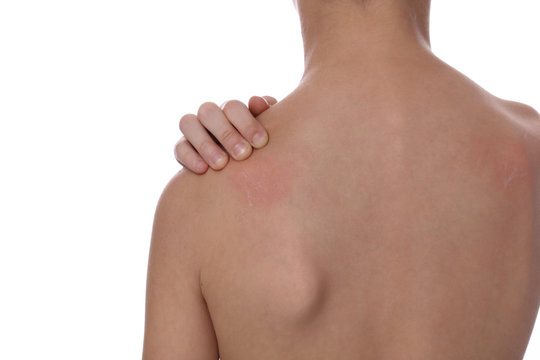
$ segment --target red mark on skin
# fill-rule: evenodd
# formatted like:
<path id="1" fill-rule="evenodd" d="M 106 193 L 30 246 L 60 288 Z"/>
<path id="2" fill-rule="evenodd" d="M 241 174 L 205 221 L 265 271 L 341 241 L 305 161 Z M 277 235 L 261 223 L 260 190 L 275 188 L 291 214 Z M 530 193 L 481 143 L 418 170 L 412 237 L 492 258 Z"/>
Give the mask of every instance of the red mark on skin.
<path id="1" fill-rule="evenodd" d="M 508 191 L 519 186 L 528 184 L 529 176 L 531 172 L 529 157 L 524 144 L 518 140 L 502 139 L 498 138 L 496 139 L 478 135 L 474 135 L 471 140 L 470 155 L 474 171 L 478 174 L 488 174 L 502 191 Z"/>
<path id="2" fill-rule="evenodd" d="M 291 198 L 293 188 L 299 173 L 298 166 L 288 159 L 281 158 L 274 155 L 260 154 L 260 156 L 255 156 L 247 162 L 237 163 L 239 165 L 231 168 L 227 175 L 228 180 L 241 196 L 243 202 L 252 207 L 257 207 L 268 208 L 285 202 Z"/>

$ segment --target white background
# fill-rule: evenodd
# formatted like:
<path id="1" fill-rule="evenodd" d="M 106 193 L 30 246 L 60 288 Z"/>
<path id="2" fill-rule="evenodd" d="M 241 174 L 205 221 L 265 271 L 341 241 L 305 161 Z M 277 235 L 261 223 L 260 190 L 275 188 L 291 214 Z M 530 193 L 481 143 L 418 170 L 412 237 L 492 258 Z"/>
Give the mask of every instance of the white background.
<path id="1" fill-rule="evenodd" d="M 292 91 L 301 77 L 303 66 L 302 46 L 297 15 L 291 0 L 268 1 L 246 0 L 138 1 L 109 0 L 75 1 L 0 0 L 0 359 L 140 359 L 142 347 L 147 256 L 155 205 L 165 184 L 180 168 L 173 155 L 173 146 L 180 136 L 178 121 L 183 114 L 195 111 L 204 100 L 220 103 L 235 98 L 246 102 L 251 95 L 272 95 L 280 99 Z M 433 0 L 431 37 L 433 52 L 498 97 L 524 102 L 540 109 L 539 1 L 535 0 Z M 540 332 L 536 330 L 531 340 L 525 359 L 532 360 L 540 357 Z"/>

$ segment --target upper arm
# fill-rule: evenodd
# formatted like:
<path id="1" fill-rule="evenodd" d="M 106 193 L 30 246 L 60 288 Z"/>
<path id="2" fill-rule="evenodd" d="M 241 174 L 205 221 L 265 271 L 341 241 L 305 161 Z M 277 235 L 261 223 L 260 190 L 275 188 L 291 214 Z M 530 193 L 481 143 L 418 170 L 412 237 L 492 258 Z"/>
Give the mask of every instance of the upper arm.
<path id="1" fill-rule="evenodd" d="M 197 244 L 198 228 L 204 225 L 198 223 L 201 218 L 196 212 L 197 199 L 196 192 L 190 185 L 191 180 L 186 172 L 179 172 L 168 184 L 160 198 L 155 212 L 148 267 L 144 345 L 143 360 L 163 359 L 217 360 L 219 356 L 217 342 L 211 319 L 201 292 L 199 278 L 199 257 Z"/>

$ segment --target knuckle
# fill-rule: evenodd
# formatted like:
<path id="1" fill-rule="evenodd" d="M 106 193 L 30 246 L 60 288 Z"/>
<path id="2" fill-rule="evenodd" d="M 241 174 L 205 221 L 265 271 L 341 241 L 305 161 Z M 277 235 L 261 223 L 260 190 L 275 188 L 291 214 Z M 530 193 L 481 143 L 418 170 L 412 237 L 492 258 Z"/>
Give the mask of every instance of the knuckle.
<path id="1" fill-rule="evenodd" d="M 185 136 L 183 136 L 176 142 L 175 147 L 176 148 L 180 148 L 186 145 L 188 141 L 187 140 Z"/>
<path id="2" fill-rule="evenodd" d="M 227 102 L 223 109 L 223 111 L 226 115 L 228 117 L 237 119 L 241 117 L 245 117 L 250 114 L 248 108 L 241 101 L 237 100 L 232 100 L 228 102 Z"/>
<path id="3" fill-rule="evenodd" d="M 223 109 L 225 112 L 230 111 L 235 111 L 242 110 L 245 106 L 241 101 L 237 100 L 230 100 L 224 105 Z"/>
<path id="4" fill-rule="evenodd" d="M 175 149 L 180 147 L 186 142 L 186 138 L 183 136 L 176 142 L 175 147 Z"/>
<path id="5" fill-rule="evenodd" d="M 174 151 L 176 159 L 181 163 L 185 163 L 185 162 L 189 155 L 188 154 L 189 150 L 187 146 L 185 141 L 179 141 L 175 146 Z"/>
<path id="6" fill-rule="evenodd" d="M 238 134 L 236 130 L 234 128 L 230 127 L 223 131 L 223 132 L 221 135 L 221 141 L 224 142 L 232 144 L 235 143 L 238 138 Z"/>
<path id="7" fill-rule="evenodd" d="M 192 114 L 186 114 L 181 118 L 179 123 L 180 129 L 183 132 L 193 123 L 198 121 L 196 115 Z"/>
<path id="8" fill-rule="evenodd" d="M 184 137 L 176 143 L 175 147 L 175 151 L 178 153 L 184 153 L 189 150 L 189 147 L 187 139 L 185 139 Z"/>
<path id="9" fill-rule="evenodd" d="M 209 140 L 206 140 L 201 143 L 200 148 L 201 153 L 208 157 L 210 157 L 214 152 L 219 151 L 217 146 L 214 142 Z"/>
<path id="10" fill-rule="evenodd" d="M 195 167 L 196 169 L 199 160 L 197 155 L 193 153 L 187 154 L 184 160 L 187 165 L 188 163 L 190 167 L 194 169 Z"/>
<path id="11" fill-rule="evenodd" d="M 198 117 L 200 118 L 209 116 L 217 110 L 219 110 L 219 108 L 215 103 L 211 102 L 206 102 L 201 105 L 200 106 L 198 110 Z"/>

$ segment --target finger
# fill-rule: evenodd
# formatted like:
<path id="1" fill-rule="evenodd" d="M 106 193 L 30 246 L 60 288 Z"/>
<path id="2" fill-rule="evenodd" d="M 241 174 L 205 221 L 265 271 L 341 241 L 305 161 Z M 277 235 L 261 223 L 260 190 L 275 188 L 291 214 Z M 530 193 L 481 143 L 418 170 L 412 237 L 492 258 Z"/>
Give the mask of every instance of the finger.
<path id="1" fill-rule="evenodd" d="M 268 134 L 266 130 L 259 121 L 252 116 L 245 104 L 237 100 L 233 100 L 226 102 L 223 106 L 223 112 L 228 119 L 246 140 L 247 138 L 255 148 L 260 148 L 264 146 L 268 143 Z"/>
<path id="2" fill-rule="evenodd" d="M 180 129 L 185 137 L 202 157 L 205 161 L 208 164 L 215 170 L 220 170 L 228 163 L 228 155 L 214 142 L 209 134 L 196 116 L 192 114 L 186 114 L 180 121 Z"/>
<path id="3" fill-rule="evenodd" d="M 226 151 L 223 146 L 219 142 L 213 135 L 207 131 L 207 132 L 211 138 L 222 150 Z M 182 127 L 181 124 L 182 120 L 186 121 L 185 120 L 183 116 L 179 123 L 179 127 L 181 132 L 182 131 Z M 189 142 L 192 137 L 191 134 L 187 134 L 186 139 Z M 184 116 L 186 117 L 190 117 L 195 116 L 195 117 L 197 116 L 192 114 L 188 114 Z M 186 135 L 185 133 L 184 135 Z M 204 159 L 203 160 L 204 162 Z"/>
<path id="4" fill-rule="evenodd" d="M 226 151 L 230 154 L 237 160 L 241 160 L 245 159 L 251 155 L 252 149 L 250 143 L 245 140 L 219 107 L 214 103 L 208 102 L 201 105 L 199 109 L 197 117 L 205 128 L 209 130 L 224 147 Z"/>
<path id="5" fill-rule="evenodd" d="M 204 174 L 208 169 L 208 165 L 200 155 L 196 151 L 186 138 L 182 137 L 176 144 L 174 150 L 176 160 L 182 165 L 192 171 L 198 174 Z"/>
<path id="6" fill-rule="evenodd" d="M 255 117 L 259 116 L 262 113 L 267 110 L 270 106 L 266 101 L 264 98 L 258 96 L 254 96 L 249 99 L 248 103 L 248 107 L 252 115 Z"/>
<path id="7" fill-rule="evenodd" d="M 274 97 L 270 96 L 263 96 L 263 97 L 269 106 L 275 105 L 278 102 Z"/>

